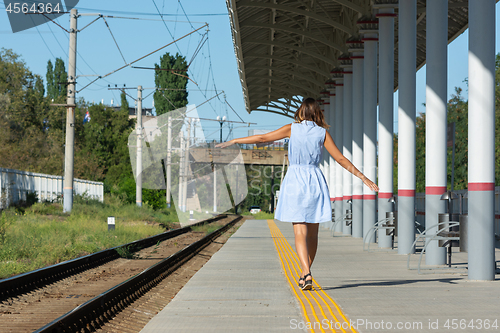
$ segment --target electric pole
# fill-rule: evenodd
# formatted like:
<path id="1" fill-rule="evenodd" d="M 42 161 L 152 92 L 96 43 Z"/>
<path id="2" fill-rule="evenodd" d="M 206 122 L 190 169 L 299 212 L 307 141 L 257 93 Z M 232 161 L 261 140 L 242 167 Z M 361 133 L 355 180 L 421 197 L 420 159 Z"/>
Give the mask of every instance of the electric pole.
<path id="1" fill-rule="evenodd" d="M 73 204 L 73 188 L 74 166 L 74 140 L 75 106 L 76 70 L 76 58 L 77 36 L 77 20 L 78 14 L 77 9 L 72 9 L 70 13 L 69 49 L 68 73 L 67 106 L 66 129 L 65 158 L 65 168 L 63 186 L 63 212 L 71 212 Z"/>
<path id="2" fill-rule="evenodd" d="M 167 167 L 166 165 L 167 173 L 167 179 L 166 194 L 166 198 L 167 208 L 171 208 L 171 188 L 170 190 L 171 184 L 171 161 L 172 139 L 172 118 L 170 115 L 168 118 L 168 126 L 167 147 Z"/>
<path id="3" fill-rule="evenodd" d="M 137 123 L 136 121 L 137 128 L 136 126 L 137 140 L 137 167 L 136 190 L 136 205 L 142 208 L 142 86 L 139 85 L 137 89 L 138 89 L 137 107 L 136 115 Z"/>

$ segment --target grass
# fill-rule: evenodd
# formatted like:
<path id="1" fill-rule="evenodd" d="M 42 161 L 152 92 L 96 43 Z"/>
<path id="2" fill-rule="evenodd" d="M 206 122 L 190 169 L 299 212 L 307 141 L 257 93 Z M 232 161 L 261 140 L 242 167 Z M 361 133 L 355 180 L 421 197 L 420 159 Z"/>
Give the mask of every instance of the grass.
<path id="1" fill-rule="evenodd" d="M 215 231 L 221 227 L 223 225 L 215 224 L 204 224 L 204 225 L 192 227 L 192 231 L 197 232 L 203 232 L 207 235 L 214 231 Z"/>
<path id="2" fill-rule="evenodd" d="M 147 207 L 140 208 L 134 205 L 124 204 L 115 197 L 107 196 L 104 203 L 83 198 L 76 198 L 71 214 L 62 213 L 62 205 L 55 203 L 36 203 L 30 207 L 21 209 L 11 208 L 3 211 L 0 216 L 0 278 L 8 277 L 99 251 L 108 248 L 151 236 L 163 232 L 178 221 L 174 208 L 157 211 Z M 116 224 L 114 231 L 107 231 L 107 216 L 115 216 Z"/>
<path id="3" fill-rule="evenodd" d="M 253 216 L 254 219 L 259 220 L 274 219 L 274 215 L 275 214 L 262 211 L 256 214 L 252 214 L 249 212 L 243 212 L 242 215 L 249 216 Z"/>

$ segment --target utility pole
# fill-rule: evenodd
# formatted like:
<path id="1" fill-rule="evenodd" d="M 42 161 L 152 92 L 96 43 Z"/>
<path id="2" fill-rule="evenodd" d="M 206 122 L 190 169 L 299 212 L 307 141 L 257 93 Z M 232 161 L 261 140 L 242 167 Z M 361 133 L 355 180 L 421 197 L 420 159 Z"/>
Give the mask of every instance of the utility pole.
<path id="1" fill-rule="evenodd" d="M 217 180 L 216 173 L 217 175 L 216 165 L 217 164 L 213 163 L 213 212 L 216 213 L 217 211 Z"/>
<path id="2" fill-rule="evenodd" d="M 137 124 L 136 128 L 137 138 L 137 168 L 136 191 L 136 205 L 142 208 L 142 86 L 138 85 L 138 90 L 137 109 L 136 114 Z"/>
<path id="3" fill-rule="evenodd" d="M 66 122 L 65 164 L 65 168 L 63 186 L 63 212 L 71 212 L 73 204 L 73 187 L 74 165 L 74 140 L 75 106 L 76 70 L 76 58 L 77 36 L 77 20 L 78 14 L 77 9 L 72 9 L 70 13 L 70 25 L 69 48 L 68 77 L 67 113 Z"/>
<path id="4" fill-rule="evenodd" d="M 185 141 L 184 163 L 182 166 L 184 168 L 183 175 L 184 176 L 183 183 L 184 183 L 182 196 L 183 204 L 183 211 L 187 211 L 187 191 L 188 185 L 189 171 L 189 152 L 191 136 L 191 118 L 188 119 L 187 130 L 187 137 Z"/>
<path id="5" fill-rule="evenodd" d="M 167 178 L 166 195 L 166 199 L 167 207 L 170 208 L 171 206 L 171 161 L 172 139 L 172 118 L 170 115 L 168 118 L 168 128 L 167 149 L 167 167 L 166 165 L 167 173 Z"/>
<path id="6" fill-rule="evenodd" d="M 185 156 L 184 149 L 184 133 L 181 132 L 180 135 L 181 142 L 179 152 L 180 152 L 179 169 L 179 200 L 177 200 L 177 204 L 179 205 L 179 209 L 183 212 L 185 211 L 184 203 L 182 199 L 183 199 L 184 195 L 184 160 Z"/>

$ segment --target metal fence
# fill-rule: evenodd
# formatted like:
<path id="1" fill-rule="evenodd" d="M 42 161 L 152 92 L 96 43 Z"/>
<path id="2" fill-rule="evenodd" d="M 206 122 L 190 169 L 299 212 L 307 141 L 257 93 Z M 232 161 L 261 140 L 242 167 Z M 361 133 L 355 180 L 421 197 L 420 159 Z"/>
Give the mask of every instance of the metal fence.
<path id="1" fill-rule="evenodd" d="M 52 202 L 61 200 L 63 191 L 63 177 L 45 174 L 36 173 L 4 168 L 0 168 L 0 209 L 5 208 L 12 204 L 22 201 L 26 201 L 28 193 L 36 193 L 38 201 L 48 201 Z M 85 180 L 74 179 L 73 187 L 75 195 L 85 195 L 91 198 L 103 202 L 103 183 Z"/>

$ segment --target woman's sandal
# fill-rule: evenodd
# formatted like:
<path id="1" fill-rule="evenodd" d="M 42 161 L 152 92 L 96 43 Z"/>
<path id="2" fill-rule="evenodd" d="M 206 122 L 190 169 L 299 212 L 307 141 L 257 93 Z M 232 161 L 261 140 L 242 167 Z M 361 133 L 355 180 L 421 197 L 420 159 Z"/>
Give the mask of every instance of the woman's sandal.
<path id="1" fill-rule="evenodd" d="M 305 279 L 304 277 L 300 277 L 298 281 L 298 287 L 301 289 L 303 289 L 305 283 Z"/>
<path id="2" fill-rule="evenodd" d="M 304 281 L 304 283 L 302 287 L 300 288 L 303 290 L 310 290 L 312 287 L 312 276 L 310 272 L 303 277 Z M 311 280 L 304 280 L 309 276 L 311 276 Z"/>

